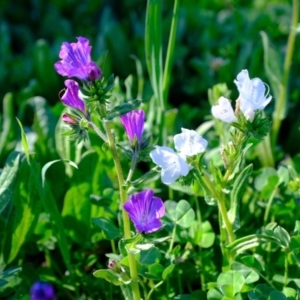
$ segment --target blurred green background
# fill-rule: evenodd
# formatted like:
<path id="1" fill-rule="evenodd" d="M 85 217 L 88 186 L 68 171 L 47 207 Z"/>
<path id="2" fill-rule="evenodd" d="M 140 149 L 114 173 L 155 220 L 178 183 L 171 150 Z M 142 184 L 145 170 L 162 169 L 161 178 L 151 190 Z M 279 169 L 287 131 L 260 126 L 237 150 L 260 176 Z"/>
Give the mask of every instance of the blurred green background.
<path id="1" fill-rule="evenodd" d="M 5 94 L 11 92 L 13 99 L 12 115 L 19 117 L 23 124 L 30 128 L 33 123 L 33 115 L 28 107 L 27 100 L 34 96 L 42 96 L 48 104 L 56 122 L 62 109 L 58 96 L 59 91 L 63 88 L 63 79 L 55 73 L 53 65 L 58 59 L 59 49 L 63 41 L 76 42 L 76 36 L 87 36 L 93 46 L 92 54 L 93 59 L 100 63 L 106 75 L 113 73 L 121 78 L 121 82 L 130 74 L 136 75 L 135 61 L 130 56 L 135 55 L 142 62 L 144 75 L 147 79 L 144 49 L 144 37 L 146 1 L 130 0 L 117 1 L 37 0 L 8 1 L 2 0 L 0 6 L 0 98 L 2 103 Z M 207 99 L 207 90 L 217 83 L 226 83 L 232 91 L 231 98 L 236 100 L 237 94 L 233 81 L 238 73 L 243 69 L 248 69 L 251 77 L 259 77 L 268 83 L 263 66 L 263 49 L 260 31 L 266 32 L 272 44 L 283 60 L 291 18 L 291 1 L 278 0 L 268 1 L 259 0 L 253 1 L 206 1 L 186 0 L 180 2 L 180 14 L 169 100 L 170 106 L 179 108 L 179 116 L 184 116 L 184 120 L 179 119 L 178 126 L 197 127 L 209 113 L 210 108 Z M 279 143 L 287 153 L 294 153 L 298 150 L 294 142 L 297 136 L 300 123 L 298 119 L 300 79 L 297 75 L 300 59 L 300 53 L 295 50 L 290 79 L 289 96 L 289 109 L 281 133 Z M 167 45 L 173 5 L 173 0 L 164 0 L 163 5 L 163 34 L 165 49 Z M 9 147 L 0 147 L 0 166 L 2 166 L 8 154 L 15 146 L 14 141 L 18 135 L 15 121 L 11 134 Z M 152 94 L 150 85 L 147 80 L 143 99 L 146 103 Z M 1 119 L 3 125 L 4 105 L 0 105 Z M 299 48 L 299 41 L 296 41 L 295 49 Z M 272 111 L 274 107 L 270 105 L 267 110 Z"/>

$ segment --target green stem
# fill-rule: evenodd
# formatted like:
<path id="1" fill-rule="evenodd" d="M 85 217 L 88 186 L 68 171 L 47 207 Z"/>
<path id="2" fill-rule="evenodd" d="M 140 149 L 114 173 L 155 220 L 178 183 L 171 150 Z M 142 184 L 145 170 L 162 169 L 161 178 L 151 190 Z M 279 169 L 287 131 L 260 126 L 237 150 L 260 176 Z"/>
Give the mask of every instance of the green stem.
<path id="1" fill-rule="evenodd" d="M 282 120 L 283 120 L 286 108 L 287 103 L 287 89 L 290 69 L 296 36 L 297 32 L 296 28 L 297 28 L 298 21 L 299 5 L 299 0 L 293 0 L 292 15 L 291 29 L 289 34 L 287 46 L 287 51 L 285 57 L 282 84 L 279 94 L 278 98 L 275 105 L 275 110 L 273 114 L 272 138 L 272 143 L 274 147 L 276 144 Z"/>
<path id="2" fill-rule="evenodd" d="M 284 278 L 284 287 L 286 287 L 288 283 L 288 254 L 289 254 L 287 250 L 285 252 L 285 263 Z"/>
<path id="3" fill-rule="evenodd" d="M 277 187 L 275 187 L 272 193 L 269 198 L 266 208 L 264 216 L 264 224 L 266 225 L 269 215 L 270 210 L 272 205 L 272 203 L 277 191 Z"/>
<path id="4" fill-rule="evenodd" d="M 119 157 L 117 151 L 114 139 L 111 128 L 109 122 L 105 122 L 104 127 L 106 131 L 108 141 L 113 158 L 116 170 L 119 186 L 120 198 L 122 206 L 126 202 L 127 198 L 127 192 L 126 188 L 122 169 Z M 131 278 L 132 279 L 131 284 L 132 292 L 135 300 L 141 300 L 140 294 L 138 281 L 139 281 L 136 264 L 135 258 L 132 253 L 128 253 L 129 266 Z M 131 238 L 130 222 L 127 212 L 122 208 L 122 215 L 124 230 L 124 235 L 125 239 Z M 105 115 L 105 107 L 101 105 L 100 109 L 101 115 Z"/>
<path id="5" fill-rule="evenodd" d="M 200 270 L 200 282 L 201 288 L 204 292 L 206 290 L 205 285 L 205 277 L 202 270 L 204 270 L 204 265 L 203 263 L 201 254 L 202 250 L 201 246 L 199 246 L 199 256 L 198 258 Z M 196 214 L 198 226 L 198 228 L 202 230 L 202 220 L 200 207 L 199 202 L 197 197 L 195 197 L 196 210 Z"/>
<path id="6" fill-rule="evenodd" d="M 172 233 L 172 235 L 169 248 L 168 252 L 170 256 L 172 249 L 173 251 L 174 242 L 176 234 L 176 225 L 175 223 Z"/>
<path id="7" fill-rule="evenodd" d="M 163 85 L 163 96 L 164 102 L 166 105 L 167 101 L 169 92 L 170 81 L 172 65 L 174 54 L 175 43 L 178 24 L 179 10 L 179 0 L 175 0 L 174 4 L 172 21 L 167 51 L 165 64 L 164 68 Z"/>
<path id="8" fill-rule="evenodd" d="M 146 300 L 150 300 L 152 298 L 150 298 L 152 294 L 155 290 L 156 288 L 163 284 L 163 281 L 160 281 L 160 282 L 153 286 L 149 292 L 147 296 Z"/>
<path id="9" fill-rule="evenodd" d="M 234 165 L 236 161 L 236 159 L 231 158 L 228 166 L 222 181 L 222 182 L 224 186 L 227 182 L 234 168 Z M 240 150 L 241 146 L 242 140 L 244 136 L 243 132 L 240 131 L 238 134 L 238 136 L 236 142 L 234 143 L 234 147 L 235 147 L 241 152 Z"/>
<path id="10" fill-rule="evenodd" d="M 137 162 L 138 155 L 137 152 L 134 152 L 131 163 L 131 166 L 127 176 L 125 184 L 126 184 L 130 181 L 131 181 L 133 175 Z"/>
<path id="11" fill-rule="evenodd" d="M 220 212 L 227 232 L 229 243 L 232 243 L 235 239 L 232 225 L 230 222 L 228 217 L 224 199 L 223 194 L 219 194 L 216 190 L 214 186 L 206 173 L 202 172 L 201 174 L 199 170 L 200 169 L 197 169 L 200 177 L 200 183 L 204 184 L 206 189 L 209 190 L 212 195 L 218 202 L 218 207 Z"/>
<path id="12" fill-rule="evenodd" d="M 105 142 L 107 142 L 107 138 L 103 132 L 91 121 L 89 121 L 89 125 L 101 139 Z"/>

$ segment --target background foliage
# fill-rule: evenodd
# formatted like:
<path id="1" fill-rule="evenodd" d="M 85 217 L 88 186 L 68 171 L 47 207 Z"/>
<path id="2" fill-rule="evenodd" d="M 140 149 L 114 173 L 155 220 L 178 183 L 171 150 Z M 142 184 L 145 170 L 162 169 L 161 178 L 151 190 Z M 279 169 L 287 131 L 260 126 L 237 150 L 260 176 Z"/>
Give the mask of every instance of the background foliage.
<path id="1" fill-rule="evenodd" d="M 137 94 L 137 75 L 135 57 L 141 62 L 144 82 L 143 100 L 146 108 L 153 93 L 146 70 L 145 53 L 145 20 L 146 2 L 137 0 L 93 1 L 26 0 L 14 2 L 2 0 L 0 6 L 0 131 L 0 158 L 1 178 L 5 178 L 5 186 L 0 184 L 0 235 L 5 263 L 0 264 L 1 279 L 10 282 L 0 292 L 2 299 L 25 299 L 31 284 L 38 278 L 54 283 L 58 292 L 58 299 L 73 299 L 80 295 L 85 299 L 113 299 L 118 292 L 105 282 L 92 276 L 93 270 L 106 267 L 107 261 L 104 253 L 111 252 L 111 241 L 118 237 L 119 231 L 105 231 L 102 226 L 91 226 L 90 220 L 104 216 L 116 223 L 116 202 L 115 181 L 110 154 L 98 144 L 97 137 L 91 134 L 90 145 L 80 149 L 60 135 L 64 130 L 59 121 L 63 107 L 57 94 L 63 87 L 63 81 L 54 71 L 53 65 L 58 59 L 59 49 L 63 41 L 74 42 L 76 36 L 88 37 L 93 48 L 92 54 L 107 76 L 112 73 L 119 78 L 119 89 L 114 90 L 118 98 L 125 99 L 127 83 L 133 80 L 132 93 Z M 207 90 L 218 83 L 226 83 L 231 92 L 231 99 L 236 99 L 238 95 L 234 87 L 233 80 L 242 69 L 248 69 L 251 77 L 260 77 L 263 81 L 269 82 L 263 66 L 264 56 L 261 31 L 266 32 L 282 63 L 285 52 L 292 11 L 291 2 L 282 0 L 260 1 L 206 1 L 186 0 L 181 3 L 168 106 L 168 110 L 174 108 L 173 118 L 168 119 L 168 135 L 179 133 L 181 127 L 195 128 L 211 118 Z M 299 219 L 298 206 L 294 193 L 284 190 L 290 179 L 297 177 L 300 171 L 299 146 L 299 131 L 300 121 L 298 117 L 300 82 L 297 72 L 300 62 L 297 39 L 290 76 L 287 111 L 276 148 L 276 163 L 293 164 L 296 174 L 287 180 L 282 169 L 262 168 L 255 151 L 251 151 L 247 159 L 254 162 L 255 171 L 243 200 L 241 215 L 243 232 L 238 232 L 239 236 L 254 233 L 265 224 L 265 208 L 273 189 L 277 191 L 268 221 L 275 221 L 291 232 L 298 233 L 299 229 L 295 224 L 295 220 Z M 192 249 L 185 249 L 192 260 L 179 263 L 168 284 L 170 294 L 156 299 L 167 299 L 181 293 L 189 293 L 199 289 L 199 278 L 193 278 L 187 283 L 180 277 L 183 272 L 193 272 L 198 275 L 201 269 L 211 282 L 217 282 L 217 275 L 223 261 L 218 260 L 220 252 L 216 238 L 218 216 L 214 207 L 208 206 L 201 199 L 201 215 L 203 220 L 202 237 L 193 236 Z M 263 270 L 276 287 L 281 287 L 284 262 L 278 259 L 281 247 L 277 245 L 269 249 L 265 262 L 276 262 Z M 29 150 L 36 159 L 30 169 L 26 163 L 26 155 L 11 153 L 15 149 L 21 150 L 21 132 L 15 116 L 22 122 L 29 144 Z M 172 13 L 173 1 L 167 0 L 162 2 L 163 12 L 163 43 L 166 50 Z M 47 196 L 41 187 L 44 183 L 35 177 L 46 163 L 61 158 L 66 158 L 78 163 L 79 172 L 67 163 L 58 162 L 49 167 L 46 174 Z M 187 195 L 181 190 L 168 190 L 160 185 L 156 187 L 164 199 L 185 199 L 192 203 L 197 202 L 193 194 Z M 64 223 L 51 225 L 46 205 L 55 214 L 62 214 Z M 177 233 L 176 243 L 186 245 L 190 231 L 182 230 Z M 293 286 L 299 288 L 297 264 L 291 257 Z M 240 262 L 260 272 L 256 260 L 249 262 L 250 258 L 241 257 Z M 212 149 L 218 146 L 215 132 L 206 132 Z M 115 127 L 117 138 L 121 141 L 124 135 L 119 122 Z M 256 259 L 263 262 L 264 251 L 263 246 L 256 251 Z M 139 173 L 149 169 L 147 164 L 140 164 Z M 212 150 L 209 157 L 216 162 L 216 156 Z M 274 108 L 272 103 L 266 111 L 269 115 Z M 59 236 L 64 226 L 66 235 Z M 4 169 L 5 161 L 10 169 Z M 132 79 L 125 81 L 131 73 Z M 11 230 L 11 235 L 5 231 Z"/>

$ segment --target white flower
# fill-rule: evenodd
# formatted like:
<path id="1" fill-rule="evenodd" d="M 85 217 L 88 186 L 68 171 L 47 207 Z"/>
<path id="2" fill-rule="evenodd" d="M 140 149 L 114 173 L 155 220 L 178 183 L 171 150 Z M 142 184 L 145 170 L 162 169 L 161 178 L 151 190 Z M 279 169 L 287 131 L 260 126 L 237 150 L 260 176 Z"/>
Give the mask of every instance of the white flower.
<path id="1" fill-rule="evenodd" d="M 227 98 L 223 97 L 220 97 L 217 105 L 212 106 L 212 114 L 214 117 L 219 119 L 227 123 L 237 122 L 237 119 L 235 115 L 232 107 L 230 102 Z"/>
<path id="2" fill-rule="evenodd" d="M 174 141 L 176 150 L 180 152 L 182 155 L 189 156 L 193 156 L 198 154 L 204 152 L 206 147 L 207 147 L 208 142 L 199 135 L 196 131 L 187 129 L 181 128 L 182 132 L 181 134 L 178 134 L 174 136 Z"/>
<path id="3" fill-rule="evenodd" d="M 271 101 L 272 97 L 273 96 L 269 96 L 269 90 L 268 85 L 266 91 L 266 85 L 262 81 L 262 80 L 258 78 L 250 79 L 249 75 L 247 70 L 243 70 L 237 75 L 237 79 L 233 81 L 236 85 L 240 94 L 239 93 L 240 104 L 240 108 L 243 113 L 248 120 L 253 121 L 254 115 L 254 110 L 261 110 L 265 108 L 267 104 Z"/>
<path id="4" fill-rule="evenodd" d="M 181 176 L 186 176 L 188 173 L 190 168 L 189 167 L 184 156 L 179 154 L 175 153 L 173 149 L 166 147 L 155 146 L 156 149 L 150 152 L 150 156 L 155 164 L 162 168 L 161 174 L 161 178 L 162 182 L 166 184 L 170 184 L 174 182 Z"/>

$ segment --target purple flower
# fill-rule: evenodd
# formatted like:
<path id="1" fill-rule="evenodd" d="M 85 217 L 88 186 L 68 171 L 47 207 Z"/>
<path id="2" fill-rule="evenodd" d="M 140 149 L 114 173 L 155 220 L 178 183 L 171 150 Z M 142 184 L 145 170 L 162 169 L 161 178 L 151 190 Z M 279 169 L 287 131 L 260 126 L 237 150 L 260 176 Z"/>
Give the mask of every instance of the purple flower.
<path id="1" fill-rule="evenodd" d="M 78 83 L 73 80 L 67 80 L 66 79 L 65 84 L 67 88 L 65 92 L 61 98 L 61 101 L 66 105 L 72 108 L 78 109 L 82 111 L 83 112 L 85 112 L 85 106 L 83 101 L 79 96 L 79 88 Z"/>
<path id="2" fill-rule="evenodd" d="M 40 281 L 36 281 L 32 286 L 30 292 L 30 299 L 28 300 L 55 300 L 55 293 L 54 289 L 52 285 L 48 283 Z"/>
<path id="3" fill-rule="evenodd" d="M 126 212 L 127 211 L 130 218 L 134 224 L 137 231 L 141 233 L 150 233 L 154 232 L 158 230 L 163 226 L 160 219 L 164 216 L 165 212 L 165 207 L 163 201 L 159 198 L 153 196 L 153 190 L 146 190 L 135 194 L 131 195 L 129 200 L 123 206 Z"/>
<path id="4" fill-rule="evenodd" d="M 100 69 L 95 62 L 91 61 L 91 57 L 90 53 L 92 48 L 89 44 L 89 40 L 83 37 L 77 37 L 78 43 L 71 43 L 65 42 L 62 44 L 59 56 L 62 60 L 55 63 L 54 68 L 60 75 L 65 76 L 72 77 L 76 77 L 82 80 L 95 80 L 101 77 L 102 73 Z"/>
<path id="5" fill-rule="evenodd" d="M 143 133 L 144 127 L 145 112 L 142 110 L 134 110 L 120 116 L 121 120 L 122 123 L 125 128 L 127 136 L 128 136 L 131 142 L 134 142 L 135 135 L 139 143 L 141 142 L 141 138 Z"/>

